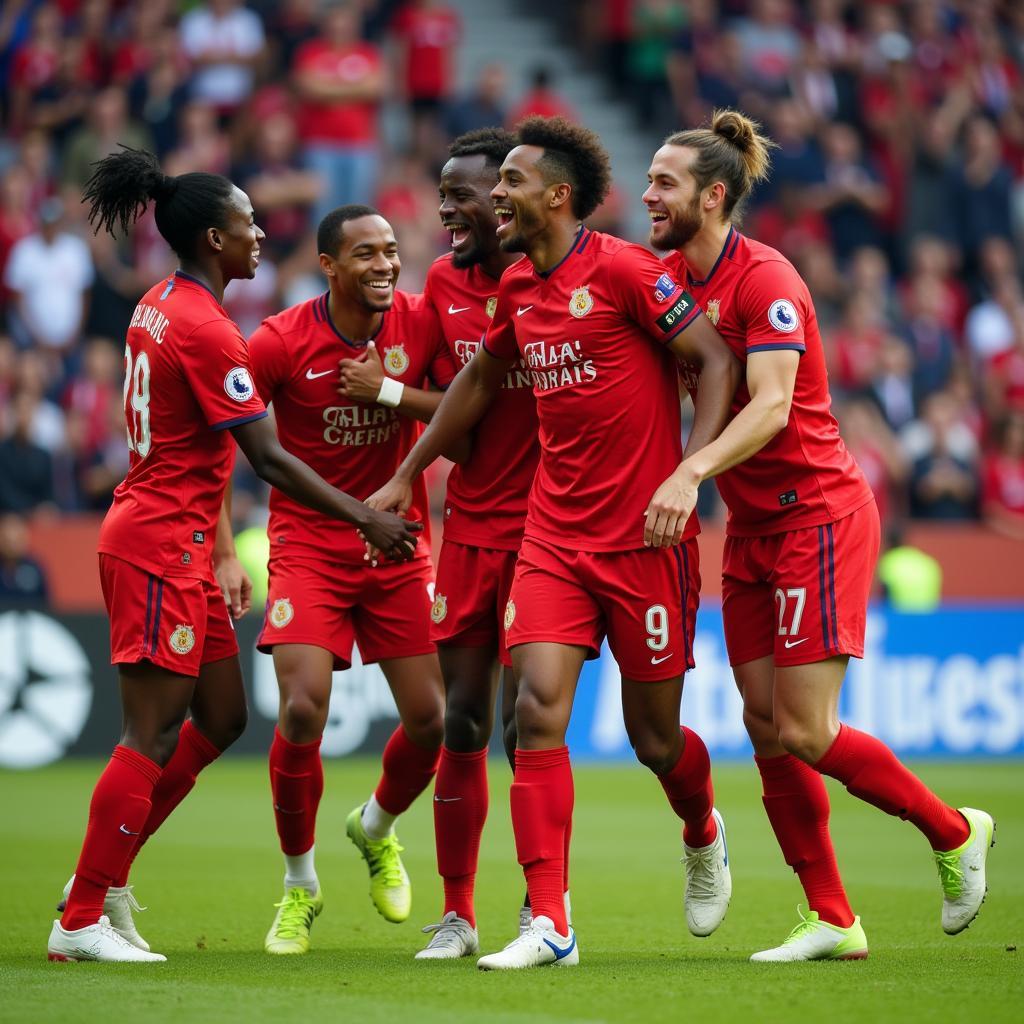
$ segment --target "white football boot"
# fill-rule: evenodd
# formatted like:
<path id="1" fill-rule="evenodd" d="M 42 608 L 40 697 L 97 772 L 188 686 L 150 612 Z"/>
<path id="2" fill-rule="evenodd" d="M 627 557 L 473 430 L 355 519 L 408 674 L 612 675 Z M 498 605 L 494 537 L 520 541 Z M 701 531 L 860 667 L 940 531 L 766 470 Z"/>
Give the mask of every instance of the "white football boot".
<path id="1" fill-rule="evenodd" d="M 426 926 L 422 930 L 425 934 L 434 933 L 425 948 L 416 953 L 415 960 L 456 959 L 477 954 L 479 950 L 478 934 L 475 928 L 457 915 L 454 910 L 445 914 L 440 922 Z"/>
<path id="2" fill-rule="evenodd" d="M 150 946 L 137 930 L 132 911 L 139 912 L 146 910 L 133 895 L 133 886 L 127 885 L 122 887 L 110 887 L 104 901 L 103 911 L 114 930 L 136 947 L 146 952 L 150 951 Z M 62 913 L 76 877 L 72 875 L 63 890 L 63 898 L 56 908 Z"/>
<path id="3" fill-rule="evenodd" d="M 68 931 L 63 928 L 58 920 L 54 921 L 47 946 L 48 959 L 52 961 L 65 962 L 88 961 L 109 962 L 166 962 L 166 956 L 140 949 L 127 940 L 111 926 L 109 918 L 104 914 L 96 924 Z"/>
<path id="4" fill-rule="evenodd" d="M 530 928 L 507 945 L 502 951 L 484 956 L 479 959 L 477 965 L 482 970 L 513 970 L 550 965 L 562 967 L 576 966 L 579 962 L 579 953 L 575 931 L 569 926 L 568 935 L 561 935 L 555 930 L 552 920 L 545 916 L 533 917 Z"/>
<path id="5" fill-rule="evenodd" d="M 689 930 L 694 936 L 705 937 L 713 933 L 724 919 L 731 898 L 732 886 L 729 857 L 724 821 L 717 809 L 712 809 L 712 815 L 717 825 L 716 839 L 707 847 L 691 848 L 684 843 L 684 863 L 686 882 L 684 901 L 686 919 Z"/>
<path id="6" fill-rule="evenodd" d="M 532 910 L 528 903 L 524 903 L 519 909 L 519 918 L 518 931 L 521 936 L 531 927 L 533 919 Z M 572 922 L 571 903 L 569 890 L 565 890 L 563 896 L 563 901 L 567 923 L 571 926 Z"/>
<path id="7" fill-rule="evenodd" d="M 977 915 L 987 893 L 986 874 L 986 861 L 989 848 L 994 846 L 995 823 L 988 813 L 972 808 L 964 807 L 958 809 L 970 826 L 970 833 L 964 844 L 955 850 L 945 852 L 933 851 L 944 895 L 941 918 L 943 930 L 948 934 L 956 934 L 967 928 Z"/>

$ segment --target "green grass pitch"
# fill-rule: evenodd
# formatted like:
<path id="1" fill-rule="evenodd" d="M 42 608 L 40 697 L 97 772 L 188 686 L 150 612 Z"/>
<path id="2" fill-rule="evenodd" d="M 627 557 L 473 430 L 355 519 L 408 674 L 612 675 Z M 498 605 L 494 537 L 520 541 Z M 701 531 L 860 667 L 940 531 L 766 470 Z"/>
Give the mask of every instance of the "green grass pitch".
<path id="1" fill-rule="evenodd" d="M 929 1021 L 987 1023 L 1024 1019 L 1024 765 L 919 763 L 920 774 L 948 800 L 985 807 L 998 819 L 997 845 L 990 859 L 990 895 L 973 927 L 954 939 L 940 932 L 938 879 L 925 843 L 910 825 L 891 819 L 832 787 L 834 837 L 853 904 L 866 926 L 872 956 L 862 963 L 751 966 L 748 953 L 781 940 L 796 921 L 799 885 L 783 863 L 760 804 L 758 779 L 751 764 L 717 766 L 717 801 L 728 823 L 735 893 L 726 922 L 709 940 L 688 936 L 681 909 L 682 874 L 677 826 L 655 781 L 639 766 L 578 766 L 571 888 L 582 959 L 579 969 L 483 975 L 469 959 L 454 963 L 416 963 L 411 957 L 425 940 L 417 927 L 436 920 L 440 911 L 429 802 L 422 798 L 399 825 L 414 890 L 413 917 L 401 927 L 384 923 L 369 903 L 365 868 L 344 835 L 344 815 L 371 790 L 377 766 L 367 759 L 330 762 L 320 820 L 317 862 L 327 904 L 313 931 L 314 951 L 305 957 L 271 959 L 260 951 L 282 875 L 263 762 L 230 758 L 214 766 L 140 857 L 132 878 L 145 905 L 139 929 L 170 962 L 138 967 L 47 963 L 44 949 L 57 898 L 77 854 L 98 762 L 69 762 L 34 773 L 0 773 L 0 863 L 4 880 L 0 934 L 0 1021 L 347 1021 L 422 1024 L 435 1021 L 530 1022 Z M 508 768 L 494 760 L 491 770 L 492 812 L 485 832 L 478 886 L 478 919 L 484 951 L 493 951 L 513 937 L 522 887 L 508 823 Z"/>

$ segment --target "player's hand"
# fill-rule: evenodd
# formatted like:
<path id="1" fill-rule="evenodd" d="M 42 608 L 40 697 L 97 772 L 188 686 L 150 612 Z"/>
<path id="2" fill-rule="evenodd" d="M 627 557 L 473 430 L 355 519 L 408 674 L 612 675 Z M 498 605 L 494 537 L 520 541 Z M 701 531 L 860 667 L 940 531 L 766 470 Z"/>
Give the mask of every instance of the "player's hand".
<path id="1" fill-rule="evenodd" d="M 218 559 L 214 567 L 214 574 L 233 619 L 239 619 L 250 610 L 252 603 L 252 582 L 235 555 Z"/>
<path id="2" fill-rule="evenodd" d="M 377 557 L 382 554 L 392 561 L 409 561 L 415 554 L 417 540 L 416 535 L 423 530 L 422 522 L 409 522 L 390 512 L 369 509 L 367 519 L 360 531 L 367 543 L 368 552 L 377 552 L 371 560 L 373 565 L 377 565 Z"/>
<path id="3" fill-rule="evenodd" d="M 659 486 L 645 512 L 644 545 L 648 547 L 671 547 L 680 543 L 687 521 L 695 506 L 699 481 L 693 478 L 691 474 L 681 472 L 682 466 Z"/>
<path id="4" fill-rule="evenodd" d="M 339 383 L 338 392 L 344 397 L 366 404 L 375 403 L 385 376 L 384 370 L 379 354 L 373 341 L 369 341 L 364 354 L 359 359 L 342 359 L 339 364 Z"/>
<path id="5" fill-rule="evenodd" d="M 372 510 L 392 512 L 401 517 L 405 515 L 412 503 L 412 486 L 396 477 L 392 477 L 386 484 L 368 497 L 364 503 Z M 361 530 L 362 538 L 367 541 L 367 549 L 364 559 L 376 565 L 381 553 L 380 549 L 371 543 Z"/>

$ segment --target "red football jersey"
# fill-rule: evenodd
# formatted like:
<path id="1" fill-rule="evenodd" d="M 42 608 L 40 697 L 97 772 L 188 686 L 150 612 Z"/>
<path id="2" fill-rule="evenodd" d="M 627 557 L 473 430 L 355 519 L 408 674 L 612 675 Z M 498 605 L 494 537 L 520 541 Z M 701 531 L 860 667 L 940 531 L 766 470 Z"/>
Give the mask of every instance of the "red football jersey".
<path id="1" fill-rule="evenodd" d="M 331 484 L 362 500 L 387 483 L 420 434 L 421 425 L 390 407 L 347 400 L 338 393 L 340 359 L 360 357 L 367 343 L 350 341 L 340 334 L 330 319 L 327 293 L 266 319 L 249 340 L 256 388 L 268 405 L 272 402 L 282 446 L 306 463 Z M 433 310 L 421 296 L 396 291 L 392 309 L 386 312 L 374 340 L 387 374 L 410 387 L 422 388 L 428 380 L 443 389 L 453 380 L 456 371 Z M 346 564 L 362 564 L 365 547 L 353 526 L 307 509 L 275 489 L 271 493 L 269 530 L 272 557 L 283 546 L 317 559 Z M 429 556 L 429 512 L 425 484 L 418 481 L 408 519 L 425 523 L 417 548 L 419 556 Z"/>
<path id="2" fill-rule="evenodd" d="M 680 253 L 672 253 L 664 262 L 680 277 L 744 366 L 749 352 L 790 349 L 801 353 L 788 424 L 756 455 L 717 477 L 718 488 L 728 508 L 727 532 L 735 536 L 758 536 L 830 523 L 856 510 L 873 498 L 868 483 L 842 440 L 831 407 L 823 349 L 813 304 L 806 285 L 790 262 L 776 250 L 741 235 L 731 227 L 720 256 L 703 281 L 693 280 Z M 742 381 L 733 400 L 733 416 L 751 400 Z M 693 395 L 699 375 L 692 367 L 681 367 L 684 384 Z"/>
<path id="3" fill-rule="evenodd" d="M 98 552 L 119 557 L 157 575 L 213 579 L 211 558 L 217 521 L 234 458 L 234 441 L 227 429 L 268 415 L 253 385 L 248 352 L 243 337 L 209 289 L 197 279 L 179 271 L 150 289 L 137 304 L 126 335 L 124 402 L 131 467 L 124 481 L 118 486 L 100 532 Z"/>
<path id="4" fill-rule="evenodd" d="M 507 269 L 500 282 L 496 314 L 483 342 L 488 352 L 501 359 L 525 358 L 536 394 L 541 451 L 539 466 L 530 498 L 525 534 L 561 547 L 594 552 L 642 549 L 644 515 L 653 494 L 681 461 L 680 397 L 675 359 L 666 344 L 702 314 L 658 260 L 644 248 L 583 228 L 567 256 L 550 271 L 540 275 L 527 258 Z M 700 532 L 696 516 L 691 516 L 683 537 Z"/>
<path id="5" fill-rule="evenodd" d="M 508 374 L 490 409 L 476 428 L 470 460 L 453 468 L 449 476 L 444 511 L 445 538 L 462 544 L 502 550 L 518 550 L 521 545 L 529 495 L 539 459 L 536 405 L 529 371 L 521 358 Z M 453 268 L 451 254 L 446 254 L 434 262 L 427 276 L 424 296 L 432 303 L 457 366 L 464 366 L 475 354 L 494 313 L 499 281 L 487 275 L 478 264 L 464 270 Z"/>

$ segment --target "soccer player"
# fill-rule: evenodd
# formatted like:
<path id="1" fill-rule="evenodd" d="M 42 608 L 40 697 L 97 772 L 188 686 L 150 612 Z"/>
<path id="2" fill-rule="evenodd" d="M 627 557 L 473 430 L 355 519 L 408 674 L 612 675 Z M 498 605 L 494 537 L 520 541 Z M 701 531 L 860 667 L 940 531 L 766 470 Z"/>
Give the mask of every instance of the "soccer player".
<path id="1" fill-rule="evenodd" d="M 434 813 L 438 868 L 444 883 L 444 908 L 427 947 L 416 955 L 418 959 L 446 959 L 475 954 L 479 949 L 473 900 L 480 839 L 488 811 L 487 748 L 492 729 L 498 677 L 495 662 L 502 666 L 502 713 L 506 750 L 514 770 L 514 679 L 502 621 L 525 525 L 527 499 L 539 458 L 536 407 L 529 371 L 520 360 L 507 376 L 488 411 L 475 429 L 471 456 L 449 474 L 444 511 L 444 538 L 439 557 L 431 636 L 436 640 L 446 692 L 445 735 L 435 789 Z M 451 235 L 452 251 L 436 259 L 428 274 L 424 295 L 434 307 L 457 365 L 466 365 L 477 351 L 495 310 L 499 278 L 521 255 L 499 248 L 491 193 L 502 162 L 516 143 L 513 134 L 501 128 L 486 128 L 464 134 L 452 143 L 440 180 L 440 219 Z M 531 915 L 528 905 L 519 911 L 524 928 Z"/>
<path id="2" fill-rule="evenodd" d="M 280 692 L 280 714 L 269 756 L 274 812 L 285 863 L 284 896 L 264 944 L 267 953 L 300 954 L 310 949 L 309 929 L 324 903 L 315 867 L 314 831 L 323 785 L 320 744 L 328 713 L 333 671 L 350 667 L 354 640 L 365 664 L 380 663 L 402 718 L 383 751 L 383 774 L 374 793 L 347 817 L 347 834 L 369 865 L 371 899 L 385 920 L 402 923 L 411 911 L 411 890 L 392 825 L 434 778 L 443 734 L 443 687 L 434 643 L 429 636 L 434 571 L 426 542 L 410 564 L 373 566 L 364 561 L 365 545 L 357 530 L 303 510 L 290 496 L 275 489 L 270 496 L 269 594 L 259 649 L 272 654 Z M 318 225 L 319 263 L 329 285 L 326 293 L 266 319 L 249 340 L 256 390 L 274 410 L 281 442 L 336 484 L 343 481 L 355 495 L 370 495 L 390 477 L 442 397 L 424 386 L 447 387 L 456 370 L 432 308 L 420 297 L 395 290 L 401 265 L 391 225 L 371 207 L 350 204 L 333 210 Z M 425 486 L 418 487 L 411 518 L 427 522 L 428 510 Z"/>
<path id="3" fill-rule="evenodd" d="M 565 735 L 582 662 L 597 656 L 605 635 L 623 673 L 622 698 L 626 729 L 639 760 L 655 772 L 684 827 L 688 925 L 695 934 L 708 935 L 723 918 L 731 891 L 724 829 L 713 800 L 708 752 L 698 735 L 678 724 L 683 672 L 692 665 L 691 643 L 699 586 L 695 518 L 681 513 L 676 475 L 682 453 L 676 358 L 684 356 L 704 369 L 687 451 L 699 450 L 723 429 L 740 366 L 688 295 L 649 251 L 591 230 L 583 223 L 606 196 L 611 181 L 608 158 L 595 134 L 559 118 L 531 117 L 522 122 L 492 194 L 502 249 L 527 255 L 502 275 L 494 318 L 481 348 L 453 384 L 430 424 L 389 485 L 368 501 L 376 507 L 404 509 L 410 505 L 413 481 L 442 450 L 477 424 L 522 356 L 531 374 L 539 418 L 541 457 L 530 499 L 523 542 L 504 621 L 519 685 L 516 707 L 517 744 L 511 799 L 513 826 L 534 917 L 529 928 L 500 952 L 480 959 L 483 970 L 578 964 L 579 954 L 563 901 L 565 831 L 572 814 L 573 784 Z"/>
<path id="4" fill-rule="evenodd" d="M 781 946 L 754 954 L 756 962 L 866 958 L 867 937 L 847 902 L 828 831 L 829 803 L 822 774 L 838 779 L 853 795 L 915 824 L 933 849 L 944 894 L 942 926 L 951 935 L 969 926 L 985 895 L 985 862 L 994 822 L 984 811 L 946 806 L 877 739 L 838 722 L 838 700 L 849 657 L 862 657 L 867 605 L 879 544 L 879 516 L 868 484 L 843 443 L 831 411 L 822 345 L 808 288 L 789 262 L 775 250 L 738 234 L 734 222 L 744 198 L 768 170 L 770 144 L 755 124 L 737 111 L 717 111 L 709 128 L 672 134 L 654 156 L 644 197 L 652 222 L 650 242 L 661 250 L 679 250 L 665 262 L 687 286 L 745 366 L 745 382 L 736 393 L 731 422 L 715 441 L 687 457 L 679 475 L 690 509 L 702 481 L 715 476 L 729 513 L 723 571 L 723 618 L 727 645 L 763 785 L 765 807 L 786 861 L 799 876 L 810 910 Z M 682 377 L 693 394 L 701 388 L 701 370 L 686 366 Z"/>
<path id="5" fill-rule="evenodd" d="M 154 201 L 157 227 L 181 261 L 177 273 L 148 290 L 136 308 L 127 334 L 124 400 L 131 466 L 102 525 L 99 542 L 100 576 L 111 625 L 112 662 L 118 666 L 123 713 L 122 739 L 94 789 L 84 843 L 61 920 L 54 922 L 47 946 L 50 960 L 162 961 L 135 931 L 130 910 L 137 907 L 125 878 L 132 855 L 193 787 L 195 776 L 242 732 L 247 716 L 236 641 L 223 598 L 211 572 L 211 551 L 233 458 L 232 435 L 261 477 L 319 513 L 344 520 L 381 539 L 392 557 L 412 557 L 415 527 L 373 511 L 329 485 L 281 447 L 251 380 L 246 344 L 220 304 L 226 283 L 255 274 L 262 237 L 247 196 L 223 177 L 200 172 L 166 177 L 150 153 L 126 149 L 100 161 L 86 189 L 91 221 L 113 233 L 116 224 L 124 231 L 149 201 Z"/>

